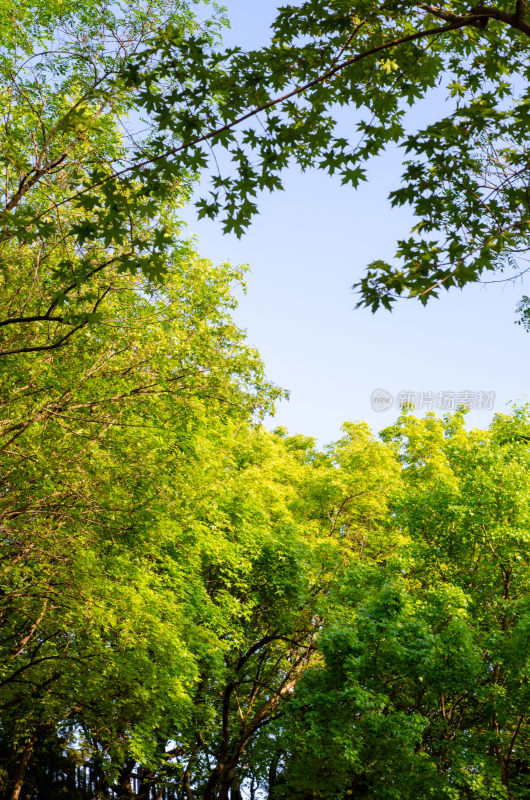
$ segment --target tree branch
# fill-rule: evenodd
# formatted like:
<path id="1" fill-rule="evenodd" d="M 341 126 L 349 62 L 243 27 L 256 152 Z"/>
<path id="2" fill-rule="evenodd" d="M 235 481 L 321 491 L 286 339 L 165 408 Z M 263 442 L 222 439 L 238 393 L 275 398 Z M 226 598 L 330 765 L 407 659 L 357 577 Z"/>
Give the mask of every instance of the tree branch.
<path id="1" fill-rule="evenodd" d="M 444 25 L 420 31 L 380 44 L 347 59 L 331 67 L 315 78 L 290 91 L 256 107 L 232 121 L 218 128 L 213 129 L 181 145 L 169 149 L 163 153 L 114 172 L 62 201 L 51 206 L 35 217 L 19 230 L 31 225 L 57 208 L 67 204 L 92 191 L 133 171 L 140 171 L 185 150 L 207 141 L 236 127 L 260 113 L 268 109 L 282 104 L 291 98 L 297 96 L 318 85 L 350 66 L 376 54 L 419 39 L 438 35 L 474 25 L 478 22 L 491 17 L 507 21 L 515 27 L 520 27 L 520 23 L 514 14 L 506 14 L 495 9 L 483 9 L 479 12 L 474 12 L 465 17 L 459 18 Z M 9 239 L 18 232 L 10 231 L 0 241 Z M 527 29 L 530 37 L 530 27 L 524 23 Z"/>

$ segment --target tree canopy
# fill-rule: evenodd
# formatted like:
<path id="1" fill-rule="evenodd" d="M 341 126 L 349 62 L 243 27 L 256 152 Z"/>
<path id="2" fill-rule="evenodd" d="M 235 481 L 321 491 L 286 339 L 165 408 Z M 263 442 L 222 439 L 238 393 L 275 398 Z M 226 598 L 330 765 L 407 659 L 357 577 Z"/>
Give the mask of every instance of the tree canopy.
<path id="1" fill-rule="evenodd" d="M 219 32 L 224 18 L 214 5 L 199 16 L 190 2 L 0 1 L 1 179 L 5 205 L 0 225 L 0 799 L 154 800 L 347 799 L 525 800 L 530 790 L 528 707 L 529 602 L 530 409 L 496 416 L 488 430 L 466 430 L 463 411 L 443 419 L 416 419 L 409 409 L 377 438 L 364 423 L 345 423 L 340 440 L 320 449 L 310 437 L 265 429 L 261 422 L 284 392 L 267 381 L 260 358 L 231 318 L 245 272 L 201 259 L 178 219 L 200 172 L 211 173 L 212 193 L 198 202 L 201 215 L 224 216 L 225 229 L 241 233 L 256 211 L 259 191 L 280 189 L 283 170 L 291 163 L 323 169 L 356 186 L 365 176 L 365 162 L 391 144 L 404 144 L 410 157 L 392 202 L 412 204 L 420 223 L 398 246 L 396 265 L 372 264 L 360 284 L 361 302 L 376 308 L 407 292 L 425 301 L 440 289 L 477 280 L 484 270 L 503 270 L 526 248 L 528 72 L 526 6 L 352 2 L 312 0 L 279 9 L 270 46 L 258 51 L 224 50 Z M 452 99 L 434 123 L 418 133 L 407 128 L 407 108 L 428 99 L 441 83 Z M 355 110 L 354 134 L 344 133 L 342 106 Z M 523 297 L 521 322 L 527 326 L 529 300 Z"/>
<path id="2" fill-rule="evenodd" d="M 106 254 L 123 267 L 159 276 L 164 272 L 164 250 L 171 232 L 161 223 L 157 235 L 146 236 L 140 221 L 158 214 L 158 202 L 180 194 L 190 176 L 205 168 L 211 173 L 212 193 L 198 202 L 200 215 L 223 216 L 225 230 L 241 234 L 256 212 L 259 191 L 280 189 L 283 170 L 291 163 L 323 169 L 356 187 L 366 176 L 366 162 L 390 144 L 404 148 L 405 162 L 402 184 L 389 197 L 394 205 L 410 204 L 418 220 L 411 234 L 400 239 L 393 264 L 375 261 L 358 284 L 360 302 L 374 309 L 407 292 L 425 302 L 442 289 L 474 282 L 486 271 L 520 269 L 518 257 L 527 250 L 527 191 L 528 41 L 530 26 L 525 2 L 501 2 L 494 6 L 450 2 L 440 6 L 410 2 L 310 1 L 281 8 L 273 25 L 271 44 L 257 51 L 221 48 L 214 19 L 199 27 L 184 6 L 162 6 L 117 18 L 114 6 L 61 4 L 39 7 L 25 36 L 5 18 L 4 77 L 7 105 L 2 148 L 6 165 L 2 239 L 16 248 L 46 234 L 66 204 L 72 212 L 63 237 L 63 248 L 75 241 L 82 250 L 76 280 L 88 280 L 96 267 L 89 254 L 103 244 Z M 408 125 L 407 109 L 432 100 L 434 91 L 439 118 L 419 131 Z M 54 312 L 71 283 L 72 262 L 62 253 L 56 271 Z M 58 47 L 41 52 L 43 20 L 58 35 Z M 353 109 L 355 120 L 345 126 L 339 109 Z M 124 126 L 125 137 L 113 133 L 115 123 Z M 21 129 L 33 131 L 30 137 L 16 135 Z M 45 103 L 43 86 L 53 89 Z M 132 218 L 140 227 L 131 232 Z"/>

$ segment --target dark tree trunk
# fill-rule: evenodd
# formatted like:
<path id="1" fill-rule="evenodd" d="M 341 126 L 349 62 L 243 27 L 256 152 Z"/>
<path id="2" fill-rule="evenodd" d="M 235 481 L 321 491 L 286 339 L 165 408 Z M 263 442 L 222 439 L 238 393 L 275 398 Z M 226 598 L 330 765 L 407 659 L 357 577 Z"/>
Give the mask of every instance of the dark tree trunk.
<path id="1" fill-rule="evenodd" d="M 280 753 L 276 752 L 272 758 L 269 766 L 268 775 L 268 796 L 269 800 L 271 799 L 272 793 L 275 786 L 277 782 L 277 772 L 280 759 Z"/>
<path id="2" fill-rule="evenodd" d="M 136 763 L 133 759 L 129 759 L 124 765 L 119 775 L 116 787 L 117 795 L 118 800 L 131 800 L 135 795 L 133 794 L 131 782 L 132 773 L 135 767 Z"/>
<path id="3" fill-rule="evenodd" d="M 137 770 L 137 774 L 139 779 L 139 785 L 137 793 L 135 796 L 137 800 L 151 800 L 152 791 L 151 791 L 155 777 L 152 771 L 142 767 Z"/>
<path id="4" fill-rule="evenodd" d="M 235 779 L 231 787 L 230 794 L 230 800 L 243 800 L 243 799 L 240 787 L 240 782 Z"/>
<path id="5" fill-rule="evenodd" d="M 10 800 L 19 800 L 20 794 L 23 786 L 27 768 L 33 752 L 35 744 L 39 736 L 38 732 L 35 732 L 30 740 L 25 744 L 17 771 L 13 788 Z"/>
<path id="6" fill-rule="evenodd" d="M 239 795 L 231 793 L 232 786 L 236 778 L 237 762 L 230 764 L 218 764 L 211 774 L 205 789 L 203 796 L 203 800 L 239 800 Z"/>

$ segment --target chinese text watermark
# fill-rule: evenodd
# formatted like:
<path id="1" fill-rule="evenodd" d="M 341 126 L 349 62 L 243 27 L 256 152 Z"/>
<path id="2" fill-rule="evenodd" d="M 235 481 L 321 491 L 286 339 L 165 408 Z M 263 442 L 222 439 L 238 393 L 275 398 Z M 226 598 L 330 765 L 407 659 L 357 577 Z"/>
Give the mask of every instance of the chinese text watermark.
<path id="1" fill-rule="evenodd" d="M 485 411 L 494 409 L 496 395 L 494 391 L 484 390 L 473 391 L 469 390 L 414 391 L 410 390 L 400 391 L 393 395 L 385 389 L 378 388 L 373 390 L 371 397 L 371 405 L 373 410 L 377 412 L 386 411 L 393 407 L 399 410 L 404 405 L 412 405 L 416 410 L 441 411 L 451 412 L 463 406 L 473 411 Z"/>

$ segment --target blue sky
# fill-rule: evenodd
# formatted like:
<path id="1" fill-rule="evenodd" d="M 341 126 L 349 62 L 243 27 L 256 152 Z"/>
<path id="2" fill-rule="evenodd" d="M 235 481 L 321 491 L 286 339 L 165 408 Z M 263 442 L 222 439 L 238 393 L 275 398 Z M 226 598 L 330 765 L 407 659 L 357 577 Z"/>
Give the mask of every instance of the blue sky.
<path id="1" fill-rule="evenodd" d="M 393 151 L 369 165 L 369 180 L 356 191 L 318 171 L 302 174 L 295 168 L 285 176 L 285 191 L 263 196 L 259 202 L 260 213 L 243 239 L 222 234 L 219 222 L 198 221 L 192 208 L 185 211 L 189 231 L 197 235 L 201 254 L 217 261 L 249 264 L 248 294 L 243 298 L 235 318 L 264 359 L 269 378 L 290 391 L 290 400 L 279 405 L 277 414 L 267 427 L 283 424 L 293 433 L 300 432 L 317 437 L 322 444 L 338 438 L 343 421 L 365 419 L 376 432 L 392 422 L 396 415 L 395 406 L 379 414 L 371 408 L 371 392 L 380 387 L 395 396 L 399 391 L 430 392 L 495 392 L 495 411 L 506 411 L 510 402 L 525 402 L 529 390 L 530 336 L 516 322 L 515 306 L 527 289 L 522 283 L 492 284 L 451 291 L 422 308 L 418 302 L 402 300 L 392 313 L 354 310 L 355 298 L 350 288 L 373 258 L 392 258 L 396 239 L 406 233 L 414 223 L 409 211 L 391 209 L 385 196 L 398 185 L 401 169 L 399 151 Z M 224 0 L 232 23 L 225 42 L 250 47 L 264 43 L 278 3 L 267 0 Z M 416 120 L 426 120 L 438 113 L 444 96 L 439 92 L 417 113 Z M 487 427 L 493 412 L 485 410 L 470 413 L 471 425 Z"/>

